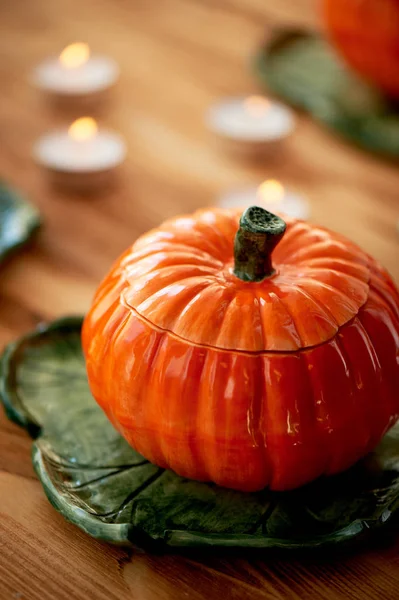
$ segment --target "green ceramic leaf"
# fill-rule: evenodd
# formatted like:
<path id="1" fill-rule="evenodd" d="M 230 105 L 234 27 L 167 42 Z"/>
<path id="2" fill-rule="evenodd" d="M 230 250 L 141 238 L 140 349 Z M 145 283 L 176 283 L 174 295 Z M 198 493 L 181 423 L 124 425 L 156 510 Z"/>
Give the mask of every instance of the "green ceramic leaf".
<path id="1" fill-rule="evenodd" d="M 246 494 L 188 480 L 152 465 L 131 449 L 110 424 L 91 396 L 87 383 L 80 341 L 81 320 L 72 317 L 41 328 L 6 348 L 1 359 L 0 395 L 9 417 L 28 430 L 35 439 L 33 446 L 34 467 L 50 501 L 66 518 L 94 537 L 117 543 L 151 546 L 235 546 L 259 548 L 274 547 L 302 548 L 334 544 L 355 538 L 388 522 L 399 505 L 399 426 L 391 431 L 385 438 L 378 451 L 351 470 L 339 476 L 323 479 L 294 492 L 272 493 L 267 490 L 257 493 Z"/>
<path id="2" fill-rule="evenodd" d="M 40 219 L 39 212 L 31 205 L 24 200 L 16 191 L 12 189 L 0 180 L 0 260 L 11 252 L 28 241 L 31 236 L 40 224 Z"/>
<path id="3" fill-rule="evenodd" d="M 256 55 L 254 64 L 256 75 L 271 90 L 292 104 L 307 111 L 315 118 L 366 149 L 394 157 L 399 157 L 399 110 L 391 105 L 377 90 L 361 80 L 344 66 L 328 42 L 317 35 L 299 31 L 287 30 L 279 33 Z"/>

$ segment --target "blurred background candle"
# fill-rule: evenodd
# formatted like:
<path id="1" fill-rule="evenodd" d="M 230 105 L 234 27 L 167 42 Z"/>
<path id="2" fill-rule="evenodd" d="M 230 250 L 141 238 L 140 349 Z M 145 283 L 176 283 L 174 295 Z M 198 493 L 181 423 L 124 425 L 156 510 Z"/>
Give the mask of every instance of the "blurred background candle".
<path id="1" fill-rule="evenodd" d="M 270 153 L 278 148 L 284 139 L 292 133 L 295 123 L 293 111 L 281 104 L 261 96 L 251 96 L 247 98 L 229 98 L 211 106 L 206 115 L 206 123 L 208 127 L 229 150 L 251 155 L 262 155 L 266 152 Z"/>
<path id="2" fill-rule="evenodd" d="M 299 219 L 308 219 L 310 214 L 309 203 L 305 198 L 294 192 L 287 190 L 278 180 L 270 179 L 265 181 L 256 187 L 233 190 L 227 193 L 220 198 L 218 205 L 223 208 L 236 207 L 245 207 L 253 205 L 258 205 L 272 212 L 284 213 L 288 216 Z"/>
<path id="3" fill-rule="evenodd" d="M 83 117 L 72 123 L 68 129 L 54 131 L 46 134 L 40 138 L 34 147 L 33 152 L 36 161 L 57 176 L 57 181 L 76 187 L 88 188 L 94 186 L 98 183 L 104 183 L 115 168 L 122 163 L 126 154 L 126 148 L 125 143 L 121 136 L 115 132 L 98 128 L 97 122 L 92 117 Z"/>
<path id="4" fill-rule="evenodd" d="M 116 82 L 119 76 L 119 68 L 116 62 L 109 57 L 100 55 L 92 55 L 87 43 L 77 42 L 66 47 L 59 56 L 50 58 L 39 65 L 33 73 L 33 83 L 40 89 L 54 99 L 64 103 L 90 103 L 95 104 L 104 99 L 104 95 Z"/>

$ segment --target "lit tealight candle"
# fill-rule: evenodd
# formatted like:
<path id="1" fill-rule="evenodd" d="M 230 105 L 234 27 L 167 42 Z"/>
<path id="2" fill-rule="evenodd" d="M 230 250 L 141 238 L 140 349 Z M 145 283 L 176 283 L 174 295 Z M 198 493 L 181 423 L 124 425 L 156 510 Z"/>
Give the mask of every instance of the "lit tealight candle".
<path id="1" fill-rule="evenodd" d="M 282 213 L 294 218 L 306 220 L 310 213 L 309 204 L 306 199 L 284 188 L 282 184 L 276 180 L 265 180 L 259 187 L 243 189 L 232 191 L 221 197 L 218 205 L 224 208 L 233 207 L 244 207 L 254 205 L 260 206 L 272 212 Z"/>
<path id="2" fill-rule="evenodd" d="M 77 42 L 67 46 L 58 57 L 54 57 L 45 61 L 36 68 L 33 74 L 33 81 L 36 86 L 54 96 L 72 100 L 87 98 L 88 96 L 101 94 L 110 88 L 117 80 L 119 76 L 119 68 L 116 62 L 107 56 L 91 55 L 89 47 L 86 43 Z"/>
<path id="3" fill-rule="evenodd" d="M 293 131 L 295 123 L 294 114 L 288 107 L 260 96 L 251 96 L 247 98 L 231 98 L 211 106 L 206 116 L 206 121 L 208 128 L 218 135 L 219 139 L 227 143 L 230 149 L 251 154 L 260 154 L 266 151 L 274 150 Z"/>
<path id="4" fill-rule="evenodd" d="M 95 120 L 90 117 L 83 117 L 73 122 L 68 129 L 53 131 L 40 138 L 34 147 L 33 152 L 37 162 L 54 173 L 60 175 L 59 180 L 66 183 L 84 187 L 103 182 L 105 177 L 111 173 L 124 159 L 126 154 L 125 142 L 119 134 L 108 130 L 99 129 Z"/>

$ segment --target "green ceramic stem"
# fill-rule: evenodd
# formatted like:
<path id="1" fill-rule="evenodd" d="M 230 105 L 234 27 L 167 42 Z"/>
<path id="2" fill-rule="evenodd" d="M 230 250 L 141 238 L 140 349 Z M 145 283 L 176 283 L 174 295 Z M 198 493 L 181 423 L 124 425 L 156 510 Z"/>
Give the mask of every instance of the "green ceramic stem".
<path id="1" fill-rule="evenodd" d="M 252 206 L 245 210 L 240 219 L 240 226 L 235 238 L 234 249 L 234 274 L 244 281 L 258 282 L 273 275 L 275 271 L 272 264 L 272 252 L 285 233 L 286 228 L 286 224 L 283 219 L 258 206 Z"/>

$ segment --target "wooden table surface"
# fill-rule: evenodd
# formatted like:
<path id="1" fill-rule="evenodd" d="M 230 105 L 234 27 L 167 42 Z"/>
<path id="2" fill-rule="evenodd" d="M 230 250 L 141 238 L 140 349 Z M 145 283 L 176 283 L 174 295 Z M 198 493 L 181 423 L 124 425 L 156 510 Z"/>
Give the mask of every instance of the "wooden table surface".
<path id="1" fill-rule="evenodd" d="M 222 154 L 203 125 L 203 114 L 210 102 L 225 94 L 256 92 L 257 88 L 248 68 L 249 57 L 274 25 L 289 24 L 319 26 L 313 0 L 98 0 L 2 0 L 0 11 L 0 174 L 25 192 L 42 212 L 46 223 L 32 246 L 12 258 L 0 271 L 0 343 L 1 347 L 43 320 L 86 311 L 96 284 L 118 254 L 140 233 L 175 213 L 213 203 L 219 194 L 231 187 L 276 177 L 309 197 L 314 220 L 345 233 L 382 261 L 399 282 L 399 240 L 395 228 L 399 215 L 399 169 L 344 143 L 303 115 L 283 157 L 253 165 Z M 48 504 L 30 464 L 30 441 L 25 433 L 7 421 L 0 410 L 0 599 L 73 600 L 164 600 L 229 598 L 263 600 L 298 599 L 358 600 L 399 599 L 399 540 L 341 556 L 235 555 L 153 556 L 117 549 L 93 540 L 68 523 Z M 112 55 L 121 64 L 122 76 L 103 121 L 124 133 L 130 150 L 118 190 L 90 199 L 55 191 L 30 157 L 32 143 L 41 132 L 65 121 L 65 116 L 55 114 L 26 82 L 31 68 L 43 58 L 75 40 L 87 40 L 93 49 Z"/>

